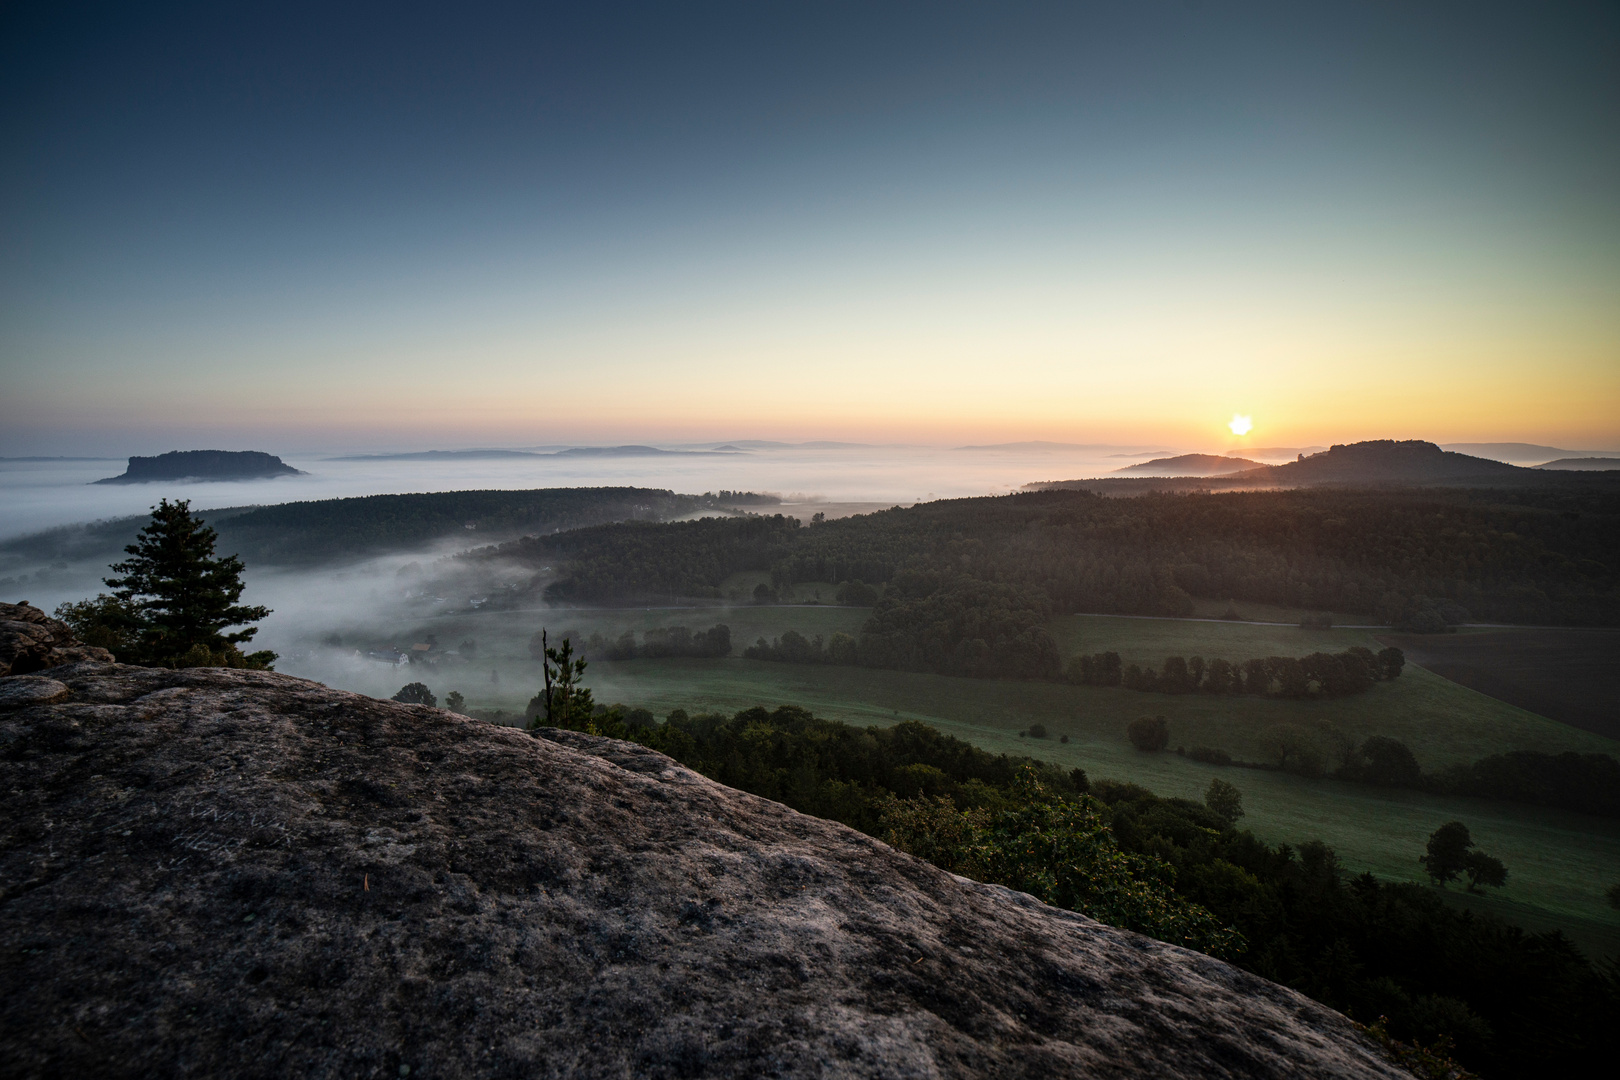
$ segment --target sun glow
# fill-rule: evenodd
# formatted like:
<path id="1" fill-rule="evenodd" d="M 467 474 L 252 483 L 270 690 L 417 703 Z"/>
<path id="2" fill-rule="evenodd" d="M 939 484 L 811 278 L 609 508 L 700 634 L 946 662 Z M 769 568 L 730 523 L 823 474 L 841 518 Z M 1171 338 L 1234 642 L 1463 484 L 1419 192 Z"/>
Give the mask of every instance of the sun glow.
<path id="1" fill-rule="evenodd" d="M 1252 429 L 1252 419 L 1249 415 L 1235 414 L 1228 425 L 1234 436 L 1246 436 Z"/>

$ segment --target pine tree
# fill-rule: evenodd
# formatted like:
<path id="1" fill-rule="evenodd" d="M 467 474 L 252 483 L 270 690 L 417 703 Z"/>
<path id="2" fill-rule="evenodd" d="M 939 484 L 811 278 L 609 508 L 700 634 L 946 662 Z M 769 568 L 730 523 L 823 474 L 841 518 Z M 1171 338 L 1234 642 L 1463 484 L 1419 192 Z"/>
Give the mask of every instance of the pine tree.
<path id="1" fill-rule="evenodd" d="M 239 647 L 256 635 L 257 628 L 245 625 L 268 617 L 267 607 L 238 605 L 244 586 L 240 578 L 245 566 L 237 556 L 215 557 L 216 532 L 190 513 L 188 501 L 163 501 L 153 509 L 151 522 L 142 530 L 136 543 L 124 549 L 131 558 L 110 568 L 123 577 L 104 579 L 114 595 L 134 616 L 133 661 L 171 667 L 199 666 L 268 667 L 276 658 L 273 652 L 263 651 L 244 656 Z M 224 632 L 236 626 L 247 626 L 233 633 Z"/>
<path id="2" fill-rule="evenodd" d="M 591 691 L 582 686 L 583 675 L 588 665 L 585 658 L 574 658 L 571 640 L 565 637 L 559 647 L 549 647 L 544 629 L 540 634 L 545 686 L 529 703 L 526 711 L 530 718 L 529 727 L 551 726 L 574 730 L 588 730 L 595 707 Z"/>

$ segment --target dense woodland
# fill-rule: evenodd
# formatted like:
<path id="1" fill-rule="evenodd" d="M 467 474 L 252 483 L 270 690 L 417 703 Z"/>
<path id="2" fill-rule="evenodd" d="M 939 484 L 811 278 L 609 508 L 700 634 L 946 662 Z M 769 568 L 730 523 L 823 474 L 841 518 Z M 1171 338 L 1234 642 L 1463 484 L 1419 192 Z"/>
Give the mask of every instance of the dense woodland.
<path id="1" fill-rule="evenodd" d="M 1620 971 L 1595 969 L 1560 933 L 1535 934 L 1450 906 L 1436 887 L 1383 883 L 1340 866 L 1332 850 L 1318 842 L 1270 847 L 1235 825 L 1242 812 L 1238 792 L 1213 786 L 1206 804 L 1162 798 L 1131 784 L 1089 780 L 1085 772 L 987 753 L 916 722 L 866 730 L 819 719 L 796 707 L 691 716 L 678 710 L 660 725 L 649 712 L 615 707 L 573 727 L 643 742 L 722 782 L 852 826 L 956 872 L 1030 892 L 1044 900 L 1219 955 L 1370 1023 L 1383 1015 L 1393 1036 L 1427 1045 L 1448 1039 L 1458 1061 L 1490 1078 L 1596 1074 L 1606 1058 L 1614 1011 L 1620 1003 Z M 1413 838 L 1414 859 L 1422 851 L 1422 837 Z"/>
<path id="2" fill-rule="evenodd" d="M 557 602 L 630 603 L 654 597 L 714 597 L 726 576 L 741 570 L 768 571 L 777 583 L 855 581 L 888 586 L 905 581 L 906 600 L 915 606 L 914 582 L 928 581 L 944 607 L 986 585 L 1006 590 L 994 599 L 1008 608 L 1008 632 L 1046 611 L 1184 616 L 1193 610 L 1193 598 L 1344 612 L 1415 630 L 1438 630 L 1464 620 L 1580 625 L 1620 624 L 1620 495 L 1605 488 L 1382 490 L 1327 489 L 1106 498 L 1086 491 L 1042 491 L 1004 497 L 940 501 L 802 527 L 792 518 L 709 519 L 665 525 L 631 522 L 536 538 L 470 554 L 468 560 L 516 559 L 534 570 L 551 565 L 561 572 L 536 579 L 533 586 Z M 928 668 L 974 639 L 952 630 L 935 640 L 890 643 L 907 662 Z M 967 617 L 948 611 L 944 620 L 962 624 Z"/>
<path id="3" fill-rule="evenodd" d="M 449 541 L 464 545 L 483 536 L 495 540 L 581 528 L 609 522 L 664 519 L 702 511 L 737 506 L 763 507 L 780 501 L 773 496 L 729 491 L 687 496 L 660 489 L 613 487 L 470 491 L 372 496 L 209 510 L 198 514 L 219 532 L 221 551 L 237 554 L 253 564 L 303 564 L 352 560 Z M 21 566 L 64 560 L 110 558 L 120 553 L 147 519 L 143 516 L 61 527 L 0 542 L 0 563 Z"/>
<path id="4" fill-rule="evenodd" d="M 282 564 L 319 562 L 414 548 L 452 537 L 463 543 L 483 534 L 499 537 L 577 529 L 609 521 L 658 520 L 722 505 L 718 496 L 678 495 L 667 490 L 632 488 L 559 488 L 528 491 L 477 491 L 391 495 L 292 503 L 255 509 L 223 519 L 218 526 L 223 546 L 259 562 Z"/>

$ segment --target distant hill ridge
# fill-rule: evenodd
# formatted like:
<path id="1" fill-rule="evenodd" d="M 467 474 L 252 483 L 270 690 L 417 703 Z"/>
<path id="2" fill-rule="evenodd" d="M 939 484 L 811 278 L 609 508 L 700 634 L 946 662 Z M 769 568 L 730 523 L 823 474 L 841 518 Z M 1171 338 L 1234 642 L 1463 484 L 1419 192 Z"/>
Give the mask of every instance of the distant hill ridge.
<path id="1" fill-rule="evenodd" d="M 152 457 L 130 456 L 125 474 L 100 480 L 95 484 L 127 484 L 177 480 L 224 481 L 306 475 L 301 471 L 288 465 L 275 455 L 256 451 L 197 450 L 193 451 L 174 451 Z"/>
<path id="2" fill-rule="evenodd" d="M 1435 444 L 1421 440 L 1370 440 L 1358 443 L 1333 445 L 1326 451 L 1288 463 L 1240 473 L 1239 477 L 1262 477 L 1284 483 L 1320 483 L 1457 482 L 1505 477 L 1525 472 L 1519 467 L 1496 461 L 1443 450 Z"/>
<path id="3" fill-rule="evenodd" d="M 1173 457 L 1158 458 L 1116 470 L 1115 475 L 1196 476 L 1219 475 L 1244 472 L 1268 467 L 1261 462 L 1239 457 L 1204 454 L 1186 454 Z"/>
<path id="4" fill-rule="evenodd" d="M 1110 495 L 1128 495 L 1159 491 L 1229 491 L 1328 485 L 1398 486 L 1530 486 L 1575 481 L 1570 472 L 1608 472 L 1609 460 L 1598 458 L 1577 466 L 1551 462 L 1548 467 L 1528 468 L 1446 450 L 1425 440 L 1373 440 L 1344 444 L 1279 465 L 1260 465 L 1240 471 L 1200 473 L 1196 467 L 1212 455 L 1191 455 L 1146 463 L 1144 467 L 1122 470 L 1104 478 L 1036 482 L 1025 485 L 1025 490 L 1082 489 Z M 1185 461 L 1191 466 L 1184 471 L 1160 471 L 1166 464 Z"/>
<path id="5" fill-rule="evenodd" d="M 1620 458 L 1608 457 L 1579 457 L 1575 458 L 1563 458 L 1532 467 L 1539 470 L 1566 471 L 1611 471 L 1620 470 Z"/>

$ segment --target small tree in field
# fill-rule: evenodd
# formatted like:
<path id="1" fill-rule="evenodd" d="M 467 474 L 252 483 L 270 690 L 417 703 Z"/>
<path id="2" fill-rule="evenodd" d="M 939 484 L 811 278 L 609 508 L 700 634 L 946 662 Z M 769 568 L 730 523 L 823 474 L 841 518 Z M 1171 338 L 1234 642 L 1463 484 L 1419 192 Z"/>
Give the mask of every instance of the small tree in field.
<path id="1" fill-rule="evenodd" d="M 527 712 L 530 717 L 530 727 L 551 726 L 583 731 L 589 725 L 594 709 L 591 691 L 583 687 L 582 680 L 587 664 L 586 659 L 574 657 L 571 639 L 565 637 L 559 647 L 550 647 L 543 629 L 540 635 L 543 659 L 544 690 L 529 702 Z"/>
<path id="2" fill-rule="evenodd" d="M 1167 720 L 1162 716 L 1143 716 L 1131 721 L 1127 727 L 1128 738 L 1137 749 L 1152 752 L 1162 751 L 1168 746 L 1169 738 Z"/>
<path id="3" fill-rule="evenodd" d="M 1507 875 L 1506 867 L 1497 859 L 1476 849 L 1467 828 L 1463 823 L 1454 821 L 1441 826 L 1429 838 L 1426 855 L 1419 859 L 1436 885 L 1443 885 L 1463 875 L 1468 877 L 1468 891 L 1476 891 L 1479 886 L 1502 887 Z"/>
<path id="4" fill-rule="evenodd" d="M 1472 851 L 1467 854 L 1464 871 L 1469 880 L 1467 888 L 1471 892 L 1477 891 L 1479 886 L 1502 887 L 1505 883 L 1507 872 L 1503 862 L 1480 851 Z"/>
<path id="5" fill-rule="evenodd" d="M 451 691 L 446 695 L 445 707 L 450 711 L 458 714 L 462 713 L 465 707 L 465 700 L 462 694 L 457 691 Z"/>
<path id="6" fill-rule="evenodd" d="M 217 533 L 190 513 L 188 501 L 164 501 L 153 509 L 151 521 L 141 532 L 136 543 L 125 548 L 129 559 L 110 568 L 122 577 L 104 579 L 114 592 L 107 610 L 120 610 L 129 623 L 123 630 L 129 661 L 167 667 L 219 666 L 267 668 L 277 657 L 267 650 L 244 655 L 238 647 L 255 637 L 257 628 L 246 625 L 266 618 L 270 612 L 266 607 L 238 605 L 244 586 L 240 578 L 245 566 L 237 556 L 215 557 Z M 225 632 L 240 625 L 247 628 L 231 633 Z"/>
<path id="7" fill-rule="evenodd" d="M 1465 869 L 1468 850 L 1472 845 L 1470 833 L 1463 823 L 1454 821 L 1445 824 L 1431 834 L 1426 846 L 1426 854 L 1419 858 L 1433 882 L 1438 885 L 1443 885 L 1456 879 Z"/>
<path id="8" fill-rule="evenodd" d="M 1229 824 L 1233 824 L 1244 815 L 1241 793 L 1233 784 L 1219 778 L 1213 778 L 1204 795 L 1204 802 L 1207 808 L 1222 818 Z"/>

